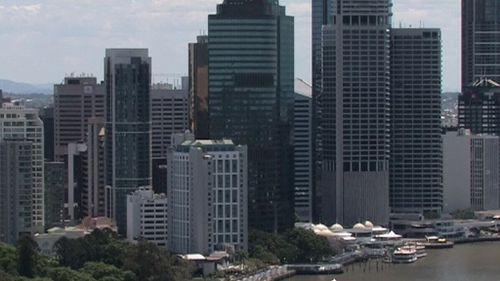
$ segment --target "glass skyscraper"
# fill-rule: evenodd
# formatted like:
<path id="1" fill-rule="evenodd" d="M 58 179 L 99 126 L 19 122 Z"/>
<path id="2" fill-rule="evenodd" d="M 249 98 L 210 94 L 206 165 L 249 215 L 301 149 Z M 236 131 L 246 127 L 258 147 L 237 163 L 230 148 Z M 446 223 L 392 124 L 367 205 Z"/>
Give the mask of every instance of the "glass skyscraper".
<path id="1" fill-rule="evenodd" d="M 151 185 L 151 136 L 150 103 L 151 61 L 147 49 L 106 49 L 105 63 L 106 103 L 106 184 L 111 187 L 112 198 L 107 199 L 112 202 L 109 215 L 116 220 L 120 235 L 126 235 L 126 195 L 134 191 L 139 187 Z"/>
<path id="2" fill-rule="evenodd" d="M 208 26 L 209 74 L 209 117 L 210 139 L 231 138 L 235 143 L 248 146 L 249 178 L 249 223 L 251 227 L 269 231 L 292 227 L 294 222 L 293 199 L 293 153 L 292 138 L 294 83 L 294 18 L 286 15 L 284 6 L 280 6 L 277 0 L 226 0 L 217 7 L 217 13 L 209 16 Z"/>

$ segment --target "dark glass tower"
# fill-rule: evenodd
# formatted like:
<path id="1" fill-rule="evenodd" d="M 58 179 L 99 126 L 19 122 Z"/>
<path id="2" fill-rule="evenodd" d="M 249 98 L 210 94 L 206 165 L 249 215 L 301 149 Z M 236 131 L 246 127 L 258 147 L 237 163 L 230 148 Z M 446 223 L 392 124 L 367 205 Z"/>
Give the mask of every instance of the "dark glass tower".
<path id="1" fill-rule="evenodd" d="M 120 235 L 126 235 L 126 195 L 140 187 L 151 185 L 151 136 L 150 103 L 151 61 L 147 49 L 107 49 L 105 61 L 106 107 L 106 185 L 110 186 L 112 191 L 112 204 L 110 216 L 116 220 Z"/>
<path id="2" fill-rule="evenodd" d="M 208 36 L 197 36 L 197 43 L 189 43 L 189 98 L 191 106 L 190 113 L 190 126 L 192 131 L 195 135 L 196 139 L 209 139 L 209 127 L 208 104 Z"/>
<path id="3" fill-rule="evenodd" d="M 441 116 L 441 35 L 440 29 L 416 29 L 400 28 L 391 30 L 391 139 L 390 178 L 390 201 L 391 211 L 395 213 L 420 213 L 432 217 L 439 216 L 443 208 L 442 161 Z"/>
<path id="4" fill-rule="evenodd" d="M 226 0 L 217 7 L 217 14 L 209 16 L 208 30 L 209 70 L 209 105 L 210 139 L 230 138 L 238 144 L 248 145 L 249 179 L 249 227 L 267 231 L 280 230 L 293 226 L 294 219 L 293 202 L 293 148 L 292 144 L 294 81 L 294 18 L 286 15 L 284 6 L 280 6 L 277 0 Z"/>
<path id="5" fill-rule="evenodd" d="M 318 99 L 319 109 L 321 113 L 319 134 L 321 138 L 321 166 L 318 170 L 317 188 L 321 193 L 321 221 L 327 224 L 340 223 L 349 226 L 361 221 L 370 220 L 380 224 L 387 224 L 389 216 L 389 185 L 390 107 L 389 103 L 390 93 L 390 28 L 392 4 L 390 0 L 336 0 L 332 24 L 324 27 L 322 37 L 322 91 Z"/>
<path id="6" fill-rule="evenodd" d="M 494 0 L 462 0 L 462 89 L 483 77 L 487 77 L 495 81 L 500 81 L 500 1 Z"/>

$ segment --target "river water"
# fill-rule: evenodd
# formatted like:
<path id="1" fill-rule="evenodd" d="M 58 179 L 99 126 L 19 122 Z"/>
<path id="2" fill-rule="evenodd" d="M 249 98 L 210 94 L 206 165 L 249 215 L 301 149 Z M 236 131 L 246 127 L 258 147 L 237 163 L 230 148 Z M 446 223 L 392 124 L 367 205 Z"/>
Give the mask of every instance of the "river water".
<path id="1" fill-rule="evenodd" d="M 453 249 L 431 250 L 427 250 L 428 256 L 419 260 L 413 264 L 404 264 L 400 265 L 372 262 L 368 264 L 355 264 L 346 267 L 346 272 L 340 275 L 318 276 L 297 276 L 288 280 L 293 281 L 329 281 L 334 278 L 338 281 L 500 281 L 500 242 L 485 242 L 483 243 L 456 245 Z"/>

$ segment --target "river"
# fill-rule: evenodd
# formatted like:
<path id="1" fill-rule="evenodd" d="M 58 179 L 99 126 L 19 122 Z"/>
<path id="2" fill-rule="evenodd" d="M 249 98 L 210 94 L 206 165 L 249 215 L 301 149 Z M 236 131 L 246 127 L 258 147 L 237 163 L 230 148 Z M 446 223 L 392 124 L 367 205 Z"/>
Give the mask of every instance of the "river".
<path id="1" fill-rule="evenodd" d="M 431 250 L 427 250 L 428 256 L 420 260 L 413 264 L 405 265 L 385 264 L 373 262 L 369 264 L 356 264 L 347 266 L 344 274 L 333 276 L 299 276 L 289 279 L 289 281 L 331 281 L 334 277 L 338 281 L 496 281 L 500 280 L 500 242 L 485 242 L 483 243 L 456 245 L 453 249 Z"/>

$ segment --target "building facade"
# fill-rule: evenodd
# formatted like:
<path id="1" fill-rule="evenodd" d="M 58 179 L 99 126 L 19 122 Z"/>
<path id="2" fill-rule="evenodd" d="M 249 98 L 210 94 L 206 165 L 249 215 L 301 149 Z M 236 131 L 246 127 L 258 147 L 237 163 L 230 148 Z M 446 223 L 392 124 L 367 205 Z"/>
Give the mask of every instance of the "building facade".
<path id="1" fill-rule="evenodd" d="M 232 248 L 236 250 L 246 250 L 248 246 L 247 183 L 247 150 L 245 146 L 234 145 L 232 141 L 195 140 L 193 134 L 175 135 L 174 145 L 169 157 L 168 176 L 169 249 L 174 252 L 183 254 L 190 253 L 209 254 L 218 249 Z"/>
<path id="2" fill-rule="evenodd" d="M 4 103 L 0 109 L 0 140 L 7 140 L 11 139 L 16 140 L 29 141 L 32 145 L 31 153 L 32 159 L 31 167 L 32 171 L 31 179 L 32 185 L 31 193 L 32 205 L 32 223 L 35 231 L 43 232 L 44 222 L 44 143 L 43 124 L 38 114 L 38 110 L 26 108 L 22 105 L 18 104 Z"/>
<path id="3" fill-rule="evenodd" d="M 190 127 L 197 139 L 209 139 L 209 126 L 208 103 L 208 36 L 197 36 L 197 43 L 189 43 L 189 98 L 191 106 L 190 111 Z"/>
<path id="4" fill-rule="evenodd" d="M 168 232 L 167 199 L 165 194 L 155 194 L 152 187 L 142 187 L 127 196 L 127 240 L 131 241 L 144 240 L 148 241 L 162 247 L 166 247 L 167 245 Z"/>
<path id="5" fill-rule="evenodd" d="M 441 81 L 441 33 L 439 29 L 398 28 L 391 30 L 391 141 L 390 180 L 390 205 L 392 213 L 419 213 L 435 217 L 440 215 L 443 207 L 442 164 L 441 94 L 442 90 Z"/>
<path id="6" fill-rule="evenodd" d="M 328 224 L 339 223 L 351 226 L 360 221 L 369 220 L 385 226 L 389 218 L 389 165 L 390 127 L 390 29 L 392 4 L 390 0 L 337 0 L 331 25 L 323 26 L 322 47 L 322 90 L 318 102 L 321 116 L 320 120 L 321 150 L 322 157 L 319 161 L 317 188 L 321 193 L 321 221 Z"/>
<path id="7" fill-rule="evenodd" d="M 66 166 L 64 162 L 45 162 L 45 229 L 49 229 L 53 227 L 62 226 L 64 221 L 65 196 L 66 192 L 65 186 L 66 180 Z"/>
<path id="8" fill-rule="evenodd" d="M 106 185 L 111 187 L 112 198 L 111 217 L 116 220 L 119 234 L 126 236 L 126 195 L 134 191 L 140 186 L 151 186 L 151 131 L 150 108 L 151 60 L 146 49 L 107 49 L 104 63 L 105 67 L 106 103 L 106 141 L 105 145 Z"/>
<path id="9" fill-rule="evenodd" d="M 312 97 L 312 86 L 300 79 L 295 79 L 295 86 L 294 113 L 294 164 L 295 204 L 294 208 L 297 222 L 312 222 L 313 218 L 313 196 L 314 192 L 313 185 L 313 168 L 314 164 L 313 159 L 313 127 L 312 118 L 313 114 Z"/>
<path id="10" fill-rule="evenodd" d="M 153 85 L 151 92 L 151 108 L 152 130 L 152 164 L 153 188 L 156 193 L 167 193 L 167 181 L 166 177 L 167 173 L 166 167 L 167 161 L 167 154 L 171 144 L 171 136 L 176 133 L 183 133 L 189 129 L 189 108 L 188 91 L 183 89 L 179 90 L 171 90 L 167 89 L 161 85 Z"/>
<path id="11" fill-rule="evenodd" d="M 105 88 L 104 84 L 98 84 L 96 78 L 92 77 L 66 77 L 63 84 L 55 85 L 54 88 L 54 146 L 55 160 L 60 162 L 66 160 L 67 152 L 67 145 L 71 143 L 84 142 L 88 127 L 88 118 L 105 117 Z"/>
<path id="12" fill-rule="evenodd" d="M 35 232 L 32 224 L 33 202 L 33 177 L 32 166 L 33 162 L 32 155 L 33 144 L 29 141 L 23 140 L 14 140 L 4 139 L 0 141 L 0 241 L 11 244 L 17 243 L 18 239 L 25 235 L 29 236 Z"/>
<path id="13" fill-rule="evenodd" d="M 500 83 L 500 2 L 488 0 L 462 0 L 462 89 L 468 86 L 474 82 L 484 77 L 487 77 Z"/>
<path id="14" fill-rule="evenodd" d="M 293 141 L 292 137 L 293 121 L 294 67 L 294 18 L 286 15 L 285 8 L 273 0 L 226 0 L 217 6 L 217 14 L 209 15 L 208 26 L 209 77 L 209 113 L 210 139 L 231 138 L 235 143 L 248 146 L 249 180 L 249 215 L 251 227 L 267 231 L 283 230 L 293 226 L 294 219 L 293 202 Z"/>
<path id="15" fill-rule="evenodd" d="M 46 162 L 54 162 L 54 138 L 55 134 L 54 129 L 54 106 L 48 106 L 40 109 L 40 117 L 43 123 L 44 129 L 44 158 Z"/>

